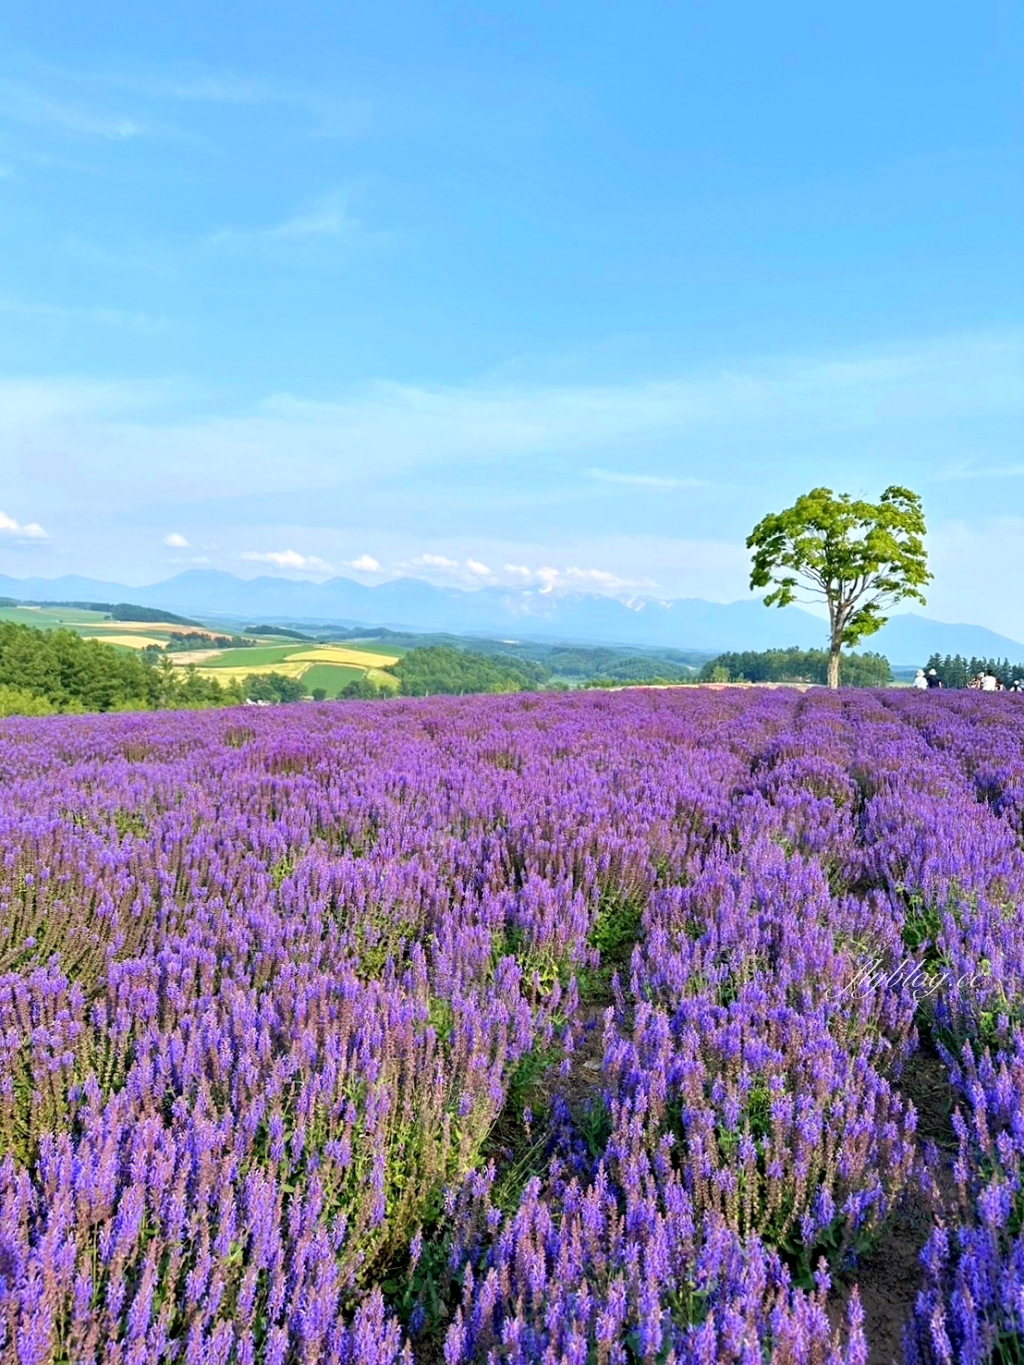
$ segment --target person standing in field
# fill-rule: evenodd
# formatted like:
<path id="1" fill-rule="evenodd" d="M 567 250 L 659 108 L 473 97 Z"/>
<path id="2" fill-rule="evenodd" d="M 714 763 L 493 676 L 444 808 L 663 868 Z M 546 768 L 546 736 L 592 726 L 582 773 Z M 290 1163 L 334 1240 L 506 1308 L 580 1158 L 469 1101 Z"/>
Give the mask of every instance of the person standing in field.
<path id="1" fill-rule="evenodd" d="M 917 689 L 924 690 L 928 688 L 928 682 L 925 675 L 924 670 L 919 668 L 917 671 L 912 683 L 912 686 Z"/>
<path id="2" fill-rule="evenodd" d="M 933 668 L 928 671 L 926 678 L 926 686 L 930 689 L 941 689 L 943 685 L 941 680 L 938 676 L 936 670 Z"/>

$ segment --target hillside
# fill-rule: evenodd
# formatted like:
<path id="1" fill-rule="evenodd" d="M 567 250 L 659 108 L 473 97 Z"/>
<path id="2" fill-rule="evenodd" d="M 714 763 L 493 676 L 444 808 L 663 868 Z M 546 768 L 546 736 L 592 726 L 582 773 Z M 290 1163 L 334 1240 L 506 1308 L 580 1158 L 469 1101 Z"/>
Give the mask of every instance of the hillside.
<path id="1" fill-rule="evenodd" d="M 667 647 L 708 652 L 821 647 L 824 629 L 820 620 L 797 607 L 767 611 L 756 598 L 723 604 L 697 599 L 658 600 L 639 597 L 624 601 L 601 595 L 578 593 L 550 594 L 529 590 L 486 588 L 473 592 L 438 587 L 416 579 L 398 579 L 372 588 L 340 576 L 321 584 L 275 577 L 241 579 L 223 572 L 194 570 L 153 585 L 135 588 L 77 577 L 21 580 L 0 576 L 0 593 L 21 599 L 130 601 L 199 618 L 276 623 L 382 626 L 416 631 L 646 647 Z M 980 626 L 939 622 L 911 613 L 894 617 L 868 646 L 887 656 L 894 666 L 917 665 L 934 652 L 986 657 L 1021 656 L 1024 645 Z"/>

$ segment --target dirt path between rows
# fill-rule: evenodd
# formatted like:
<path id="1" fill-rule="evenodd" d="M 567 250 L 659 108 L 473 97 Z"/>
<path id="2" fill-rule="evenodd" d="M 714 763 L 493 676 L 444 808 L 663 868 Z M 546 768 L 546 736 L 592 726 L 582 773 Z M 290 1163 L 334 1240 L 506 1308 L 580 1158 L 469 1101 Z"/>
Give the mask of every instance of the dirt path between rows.
<path id="1" fill-rule="evenodd" d="M 842 1322 L 852 1286 L 856 1283 L 865 1315 L 865 1331 L 869 1348 L 868 1365 L 903 1365 L 903 1330 L 910 1321 L 922 1279 L 919 1255 L 934 1225 L 934 1209 L 928 1196 L 915 1184 L 908 1189 L 902 1203 L 887 1223 L 877 1244 L 848 1280 L 836 1286 L 830 1301 L 830 1312 L 837 1326 Z M 951 1123 L 953 1100 L 947 1069 L 926 1040 L 908 1060 L 899 1086 L 903 1096 L 914 1104 L 918 1117 L 917 1134 L 921 1148 L 930 1141 L 938 1149 L 940 1165 L 936 1177 L 943 1199 L 951 1196 L 954 1187 L 951 1168 L 957 1145 Z"/>

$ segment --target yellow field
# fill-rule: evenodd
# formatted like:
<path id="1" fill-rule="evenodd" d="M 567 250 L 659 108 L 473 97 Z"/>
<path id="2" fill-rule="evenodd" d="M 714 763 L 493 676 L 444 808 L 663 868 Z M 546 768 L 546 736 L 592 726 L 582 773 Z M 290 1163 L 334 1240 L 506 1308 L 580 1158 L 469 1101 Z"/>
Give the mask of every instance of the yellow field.
<path id="1" fill-rule="evenodd" d="M 379 668 L 395 664 L 398 660 L 398 656 L 375 653 L 333 645 L 326 645 L 318 648 L 295 653 L 289 656 L 288 662 L 327 663 L 340 664 L 366 668 Z"/>
<path id="2" fill-rule="evenodd" d="M 86 639 L 92 639 L 105 643 L 135 649 L 143 649 L 151 645 L 161 647 L 166 643 L 165 639 L 157 638 L 150 635 L 119 633 L 101 633 L 82 635 Z"/>
<path id="3" fill-rule="evenodd" d="M 376 684 L 377 686 L 395 691 L 397 691 L 401 685 L 400 680 L 393 675 L 376 668 L 369 668 L 366 673 L 367 680 Z"/>
<path id="4" fill-rule="evenodd" d="M 121 633 L 152 633 L 158 630 L 162 635 L 189 634 L 203 635 L 212 638 L 216 633 L 204 627 L 183 626 L 165 622 L 142 622 L 102 621 L 88 624 L 90 629 L 95 633 L 110 631 Z"/>
<path id="5" fill-rule="evenodd" d="M 212 668 L 199 666 L 196 671 L 202 676 L 216 679 L 226 682 L 233 680 L 242 680 L 250 674 L 264 674 L 275 673 L 286 677 L 300 679 L 311 665 L 309 662 L 300 662 L 293 659 L 287 659 L 269 664 Z"/>

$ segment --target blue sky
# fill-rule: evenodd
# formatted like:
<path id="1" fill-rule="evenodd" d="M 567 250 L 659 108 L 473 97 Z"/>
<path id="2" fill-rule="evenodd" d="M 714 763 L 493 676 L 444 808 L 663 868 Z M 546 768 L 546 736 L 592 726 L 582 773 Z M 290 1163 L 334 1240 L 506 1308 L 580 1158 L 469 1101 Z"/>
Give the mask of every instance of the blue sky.
<path id="1" fill-rule="evenodd" d="M 707 4 L 511 4 L 109 3 L 87 6 L 36 0 L 0 12 L 0 571 L 17 575 L 80 572 L 141 584 L 202 563 L 237 573 L 348 574 L 372 582 L 403 572 L 450 584 L 525 583 L 731 600 L 746 593 L 745 535 L 757 518 L 817 483 L 874 496 L 893 481 L 919 489 L 930 517 L 934 616 L 977 621 L 1024 639 L 1024 192 L 1024 11 L 1015 3 Z"/>

